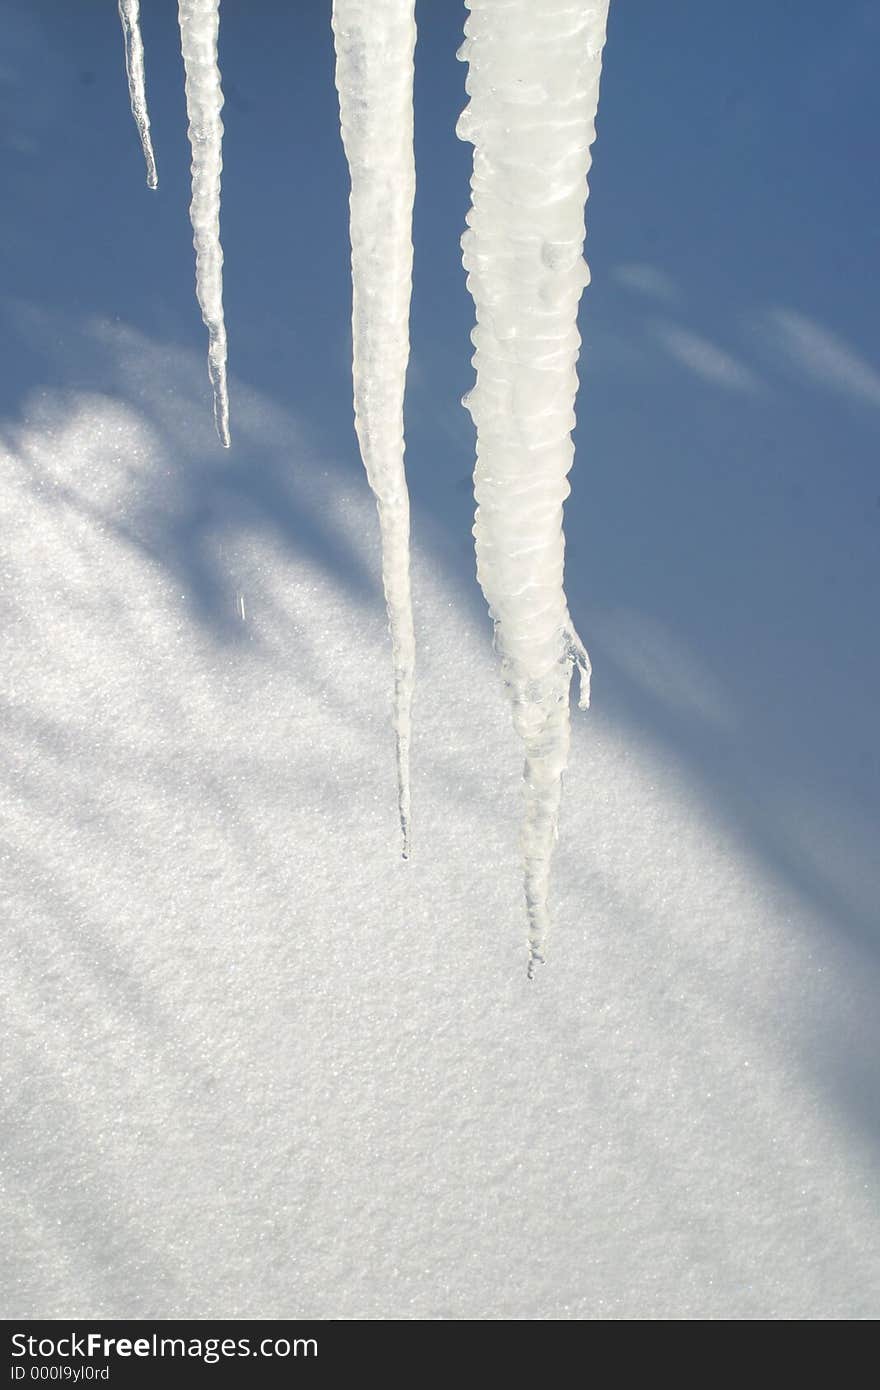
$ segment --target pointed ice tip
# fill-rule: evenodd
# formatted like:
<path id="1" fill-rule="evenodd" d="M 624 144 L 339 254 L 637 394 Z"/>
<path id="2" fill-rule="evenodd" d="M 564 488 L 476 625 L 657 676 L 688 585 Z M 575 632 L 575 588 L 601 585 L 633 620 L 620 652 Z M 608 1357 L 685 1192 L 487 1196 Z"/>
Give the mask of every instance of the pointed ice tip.
<path id="1" fill-rule="evenodd" d="M 152 190 L 156 190 L 158 186 L 158 178 L 155 171 L 148 171 L 146 180 L 148 188 Z"/>
<path id="2" fill-rule="evenodd" d="M 213 409 L 215 426 L 220 443 L 225 449 L 231 446 L 229 402 L 225 359 L 216 365 L 212 355 L 213 343 L 209 348 L 208 372 L 213 392 Z"/>
<path id="3" fill-rule="evenodd" d="M 527 979 L 531 981 L 534 977 L 536 964 L 545 964 L 545 958 L 533 947 L 529 947 L 529 956 L 527 968 Z"/>

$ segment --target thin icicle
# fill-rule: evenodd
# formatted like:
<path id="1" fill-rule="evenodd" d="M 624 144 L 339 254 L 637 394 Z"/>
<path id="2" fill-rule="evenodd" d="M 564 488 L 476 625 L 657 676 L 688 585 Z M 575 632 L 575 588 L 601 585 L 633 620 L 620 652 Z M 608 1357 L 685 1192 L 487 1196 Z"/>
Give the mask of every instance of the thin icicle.
<path id="1" fill-rule="evenodd" d="M 351 177 L 350 220 L 353 291 L 353 369 L 355 424 L 364 466 L 378 506 L 382 546 L 382 572 L 393 651 L 399 808 L 405 858 L 410 847 L 410 803 L 409 764 L 415 644 L 410 589 L 409 544 L 409 503 L 404 466 L 403 401 L 408 356 L 412 261 L 412 215 L 415 181 L 413 146 L 413 56 L 416 34 L 413 0 L 334 0 L 332 13 L 342 137 Z"/>
<path id="2" fill-rule="evenodd" d="M 227 379 L 227 343 L 222 300 L 223 278 L 223 257 L 219 226 L 223 127 L 221 116 L 223 100 L 217 56 L 220 0 L 179 0 L 179 20 L 185 76 L 189 139 L 192 151 L 192 197 L 190 210 L 196 256 L 196 293 L 209 336 L 208 369 L 213 390 L 215 423 L 220 441 L 226 448 L 230 445 Z"/>
<path id="3" fill-rule="evenodd" d="M 580 339 L 577 328 L 578 301 L 590 275 L 583 259 L 584 213 L 609 0 L 464 0 L 470 12 L 460 57 L 469 64 L 466 88 L 471 100 L 459 120 L 458 135 L 474 144 L 472 204 L 461 246 L 478 322 L 473 334 L 476 385 L 465 400 L 477 429 L 475 537 L 479 580 L 495 623 L 496 646 L 513 703 L 514 723 L 525 744 L 525 814 L 522 840 L 529 933 L 529 976 L 542 956 L 550 921 L 548 902 L 549 876 L 570 737 L 569 687 L 575 665 L 581 672 L 580 706 L 589 706 L 589 658 L 573 627 L 564 593 L 563 501 L 568 494 Z"/>
<path id="4" fill-rule="evenodd" d="M 146 165 L 147 184 L 152 190 L 158 186 L 157 170 L 151 138 L 145 87 L 144 51 L 140 28 L 140 0 L 117 0 L 124 39 L 126 68 L 132 112 L 140 138 Z"/>

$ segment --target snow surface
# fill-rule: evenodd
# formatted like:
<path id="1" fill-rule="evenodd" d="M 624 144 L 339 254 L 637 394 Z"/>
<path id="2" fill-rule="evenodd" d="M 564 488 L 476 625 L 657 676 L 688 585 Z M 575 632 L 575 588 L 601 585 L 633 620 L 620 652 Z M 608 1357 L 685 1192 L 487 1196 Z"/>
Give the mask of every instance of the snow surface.
<path id="1" fill-rule="evenodd" d="M 577 481 L 566 511 L 568 600 L 590 639 L 596 674 L 592 715 L 575 723 L 556 866 L 552 955 L 531 986 L 524 980 L 518 851 L 519 762 L 469 541 L 472 433 L 462 410 L 472 312 L 457 257 L 470 159 L 452 133 L 463 100 L 456 6 L 423 6 L 416 237 L 428 269 L 415 283 L 408 433 L 420 687 L 413 756 L 420 853 L 405 865 L 388 821 L 395 794 L 376 513 L 351 434 L 346 168 L 339 145 L 329 16 L 265 4 L 224 11 L 227 120 L 224 234 L 237 270 L 226 291 L 236 330 L 236 446 L 222 451 L 212 432 L 185 228 L 188 170 L 174 5 L 142 9 L 163 185 L 148 198 L 132 153 L 115 11 L 45 0 L 0 0 L 9 63 L 0 74 L 4 182 L 0 487 L 2 491 L 2 1100 L 3 1315 L 540 1319 L 851 1319 L 880 1313 L 877 859 L 877 418 L 875 211 L 860 163 L 834 158 L 877 113 L 870 10 L 843 2 L 829 31 L 825 6 L 803 6 L 797 37 L 764 6 L 612 9 L 596 178 Z"/>

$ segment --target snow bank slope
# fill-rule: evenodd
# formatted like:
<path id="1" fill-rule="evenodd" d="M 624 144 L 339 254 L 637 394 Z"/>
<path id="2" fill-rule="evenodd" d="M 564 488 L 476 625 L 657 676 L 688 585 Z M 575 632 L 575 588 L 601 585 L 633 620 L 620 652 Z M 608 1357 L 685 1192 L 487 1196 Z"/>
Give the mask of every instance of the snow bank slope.
<path id="1" fill-rule="evenodd" d="M 6 423 L 2 471 L 9 544 L 4 592 L 4 1027 L 6 1315 L 583 1318 L 861 1316 L 877 1310 L 868 1148 L 845 1124 L 806 1063 L 802 1043 L 819 1021 L 830 1032 L 871 1016 L 855 971 L 821 943 L 811 912 L 732 844 L 675 768 L 602 715 L 576 739 L 559 863 L 559 921 L 551 965 L 529 986 L 521 962 L 513 744 L 485 633 L 455 601 L 435 555 L 416 553 L 425 676 L 437 697 L 423 704 L 417 763 L 424 829 L 418 858 L 402 864 L 387 816 L 394 794 L 377 561 L 367 488 L 312 452 L 296 421 L 239 387 L 239 431 L 272 505 L 270 522 L 233 458 L 189 445 L 203 370 L 197 351 L 175 357 L 126 330 L 93 324 L 88 336 L 104 363 L 108 393 L 35 396 L 23 419 Z M 144 376 L 151 383 L 142 411 L 124 402 Z"/>

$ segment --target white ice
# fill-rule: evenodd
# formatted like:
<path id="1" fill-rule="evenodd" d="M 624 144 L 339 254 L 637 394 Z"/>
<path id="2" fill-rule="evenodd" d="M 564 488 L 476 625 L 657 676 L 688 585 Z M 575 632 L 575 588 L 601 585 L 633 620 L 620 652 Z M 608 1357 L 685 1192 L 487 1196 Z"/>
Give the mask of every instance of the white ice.
<path id="1" fill-rule="evenodd" d="M 522 843 L 529 930 L 529 970 L 541 958 L 549 925 L 548 888 L 569 739 L 569 687 L 573 665 L 580 667 L 582 708 L 589 704 L 589 658 L 573 627 L 564 592 L 563 502 L 568 494 L 580 339 L 577 328 L 578 302 L 589 277 L 583 257 L 584 213 L 608 6 L 607 0 L 465 0 L 470 12 L 459 56 L 468 62 L 467 90 L 470 100 L 458 123 L 458 136 L 474 144 L 471 206 L 461 247 L 478 323 L 472 335 L 477 381 L 466 400 L 477 429 L 475 533 L 478 577 L 495 623 L 495 641 L 513 703 L 515 727 L 525 743 L 525 813 Z"/>
<path id="2" fill-rule="evenodd" d="M 126 68 L 132 112 L 140 138 L 145 161 L 148 186 L 154 190 L 159 183 L 150 131 L 150 127 L 145 88 L 144 51 L 140 27 L 140 0 L 119 0 L 118 6 L 124 39 Z"/>
<path id="3" fill-rule="evenodd" d="M 410 743 L 415 648 L 410 583 L 410 515 L 404 463 L 403 401 L 409 350 L 409 319 L 413 252 L 411 235 L 415 177 L 413 146 L 413 54 L 416 36 L 413 0 L 389 0 L 380 6 L 369 0 L 334 0 L 332 15 L 342 138 L 351 176 L 350 225 L 353 294 L 352 330 L 355 425 L 365 470 L 377 503 L 382 543 L 382 575 L 391 635 L 394 671 L 394 722 L 397 746 L 398 794 L 404 858 L 410 848 Z"/>
<path id="4" fill-rule="evenodd" d="M 219 26 L 219 0 L 179 0 L 179 19 L 185 75 L 188 129 L 192 152 L 192 195 L 190 211 L 196 256 L 196 293 L 209 336 L 208 369 L 213 391 L 215 424 L 223 447 L 230 447 L 227 377 L 227 343 L 222 301 L 223 281 L 223 255 L 219 228 L 223 129 L 221 114 L 223 99 L 217 53 Z"/>

